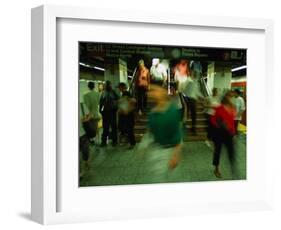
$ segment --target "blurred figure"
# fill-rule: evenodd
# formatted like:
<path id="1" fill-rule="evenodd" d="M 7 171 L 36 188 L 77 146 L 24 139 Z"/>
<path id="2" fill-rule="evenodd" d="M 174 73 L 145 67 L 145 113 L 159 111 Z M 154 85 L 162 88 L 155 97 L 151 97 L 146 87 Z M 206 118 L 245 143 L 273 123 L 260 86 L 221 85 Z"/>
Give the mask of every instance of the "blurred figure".
<path id="1" fill-rule="evenodd" d="M 80 122 L 79 129 L 80 127 L 79 134 L 79 152 L 81 153 L 82 157 L 82 163 L 80 166 L 80 176 L 81 178 L 90 167 L 89 165 L 90 145 L 90 137 L 86 132 L 84 127 L 84 123 L 89 121 L 91 118 L 91 116 L 88 109 L 87 108 L 81 101 L 80 103 L 80 107 L 79 111 L 80 115 Z"/>
<path id="2" fill-rule="evenodd" d="M 100 98 L 100 112 L 102 115 L 102 123 L 103 127 L 102 140 L 101 147 L 102 147 L 106 146 L 107 142 L 107 138 L 109 137 L 109 132 L 111 128 L 112 141 L 112 145 L 115 146 L 117 143 L 117 117 L 116 117 L 118 106 L 118 96 L 114 90 L 112 89 L 111 82 L 106 80 L 105 89 Z"/>
<path id="3" fill-rule="evenodd" d="M 192 76 L 189 76 L 185 82 L 183 86 L 183 92 L 185 100 L 187 107 L 187 114 L 189 117 L 189 113 L 190 114 L 192 122 L 191 132 L 195 135 L 196 135 L 196 131 L 197 115 L 196 107 L 197 103 L 197 99 L 202 96 L 199 89 L 197 80 Z"/>
<path id="4" fill-rule="evenodd" d="M 182 121 L 184 120 L 184 116 L 186 109 L 184 98 L 182 94 L 182 93 L 177 91 L 177 84 L 175 82 L 171 82 L 170 85 L 171 98 L 171 102 L 175 104 L 177 108 L 180 115 L 180 120 Z"/>
<path id="5" fill-rule="evenodd" d="M 154 84 L 156 84 L 164 87 L 167 83 L 167 73 L 166 69 L 164 65 L 160 63 L 160 59 L 156 58 L 153 58 L 155 59 L 152 59 L 152 65 L 150 69 L 151 81 Z"/>
<path id="6" fill-rule="evenodd" d="M 191 130 L 193 134 L 196 134 L 196 122 L 197 118 L 196 105 L 197 100 L 201 95 L 201 94 L 198 87 L 197 80 L 193 78 L 195 77 L 190 76 L 190 72 L 189 65 L 187 60 L 182 59 L 176 66 L 175 69 L 175 80 L 178 84 L 178 90 L 183 94 L 185 101 L 187 109 L 187 116 L 191 115 L 192 125 Z"/>
<path id="7" fill-rule="evenodd" d="M 225 145 L 227 150 L 228 157 L 231 164 L 232 173 L 234 176 L 235 170 L 235 153 L 234 148 L 233 137 L 235 134 L 235 128 L 234 121 L 236 114 L 235 108 L 232 102 L 232 97 L 233 95 L 231 91 L 228 91 L 224 96 L 219 107 L 215 108 L 215 114 L 211 118 L 211 122 L 214 128 L 213 131 L 213 139 L 215 147 L 214 149 L 213 164 L 215 167 L 214 173 L 216 177 L 221 178 L 221 174 L 219 168 L 220 158 L 222 146 Z"/>
<path id="8" fill-rule="evenodd" d="M 95 86 L 95 83 L 90 81 L 88 84 L 88 87 L 90 91 L 84 95 L 84 102 L 93 119 L 95 124 L 95 129 L 97 133 L 98 130 L 98 122 L 101 118 L 101 116 L 99 112 L 99 103 L 100 97 L 99 93 L 94 90 Z"/>
<path id="9" fill-rule="evenodd" d="M 207 128 L 207 139 L 205 142 L 208 147 L 211 147 L 211 145 L 210 141 L 212 141 L 213 133 L 213 126 L 211 122 L 211 117 L 215 115 L 215 110 L 220 104 L 220 100 L 218 96 L 218 90 L 217 88 L 213 88 L 212 92 L 212 96 L 211 96 L 208 98 L 207 99 L 205 107 L 206 108 L 205 112 L 206 116 Z"/>
<path id="10" fill-rule="evenodd" d="M 147 152 L 148 158 L 148 170 L 154 182 L 158 182 L 165 181 L 169 169 L 174 169 L 178 164 L 180 160 L 181 151 L 182 147 L 182 137 L 180 121 L 180 114 L 178 113 L 178 109 L 175 104 L 170 101 L 166 91 L 163 87 L 152 85 L 148 95 L 156 102 L 156 106 L 152 110 L 149 115 L 148 122 L 148 126 L 149 132 L 152 136 L 153 140 L 155 144 L 154 148 L 150 148 L 151 151 Z"/>
<path id="11" fill-rule="evenodd" d="M 241 93 L 239 89 L 235 89 L 234 92 L 235 99 L 234 100 L 235 105 L 236 109 L 236 114 L 237 112 L 235 119 L 235 134 L 238 134 L 238 127 L 242 118 L 243 112 L 244 112 L 246 108 L 245 107 L 245 103 L 243 97 L 242 98 Z"/>
<path id="12" fill-rule="evenodd" d="M 121 98 L 119 99 L 118 108 L 119 108 L 118 113 L 118 119 L 119 117 L 118 123 L 118 127 L 121 134 L 121 136 L 127 136 L 130 144 L 130 148 L 133 148 L 136 144 L 134 132 L 135 118 L 134 119 L 135 114 L 134 113 L 135 109 L 136 101 L 135 99 L 131 97 L 130 93 L 127 90 L 126 84 L 124 83 L 120 83 L 118 87 L 120 92 Z"/>
<path id="13" fill-rule="evenodd" d="M 174 80 L 177 84 L 178 88 L 177 86 L 179 92 L 183 93 L 185 86 L 185 84 L 190 73 L 188 63 L 188 61 L 183 59 L 181 60 L 180 60 L 178 64 L 174 67 Z"/>
<path id="14" fill-rule="evenodd" d="M 137 101 L 138 111 L 140 115 L 145 112 L 146 107 L 147 103 L 147 90 L 149 89 L 150 81 L 150 75 L 149 71 L 145 65 L 143 60 L 140 60 L 138 64 L 138 68 L 136 76 L 136 82 L 135 84 L 137 96 Z"/>
<path id="15" fill-rule="evenodd" d="M 192 76 L 194 76 L 194 78 L 198 80 L 201 77 L 203 69 L 201 63 L 198 61 L 191 61 L 190 64 L 190 71 Z"/>
<path id="16" fill-rule="evenodd" d="M 101 96 L 101 95 L 104 90 L 104 84 L 103 83 L 99 83 L 98 86 L 98 92 L 100 96 Z"/>

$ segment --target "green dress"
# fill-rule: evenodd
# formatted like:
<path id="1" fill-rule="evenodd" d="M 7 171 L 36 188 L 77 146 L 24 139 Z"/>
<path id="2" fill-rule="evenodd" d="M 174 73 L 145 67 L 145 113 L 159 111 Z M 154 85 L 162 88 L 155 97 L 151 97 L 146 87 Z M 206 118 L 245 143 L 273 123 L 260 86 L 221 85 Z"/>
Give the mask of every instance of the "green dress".
<path id="1" fill-rule="evenodd" d="M 181 120 L 181 116 L 178 109 L 174 103 L 170 103 L 165 111 L 154 111 L 149 114 L 149 116 L 148 127 L 150 131 L 154 138 L 154 141 L 164 147 L 170 147 L 175 146 L 180 143 L 182 139 Z"/>

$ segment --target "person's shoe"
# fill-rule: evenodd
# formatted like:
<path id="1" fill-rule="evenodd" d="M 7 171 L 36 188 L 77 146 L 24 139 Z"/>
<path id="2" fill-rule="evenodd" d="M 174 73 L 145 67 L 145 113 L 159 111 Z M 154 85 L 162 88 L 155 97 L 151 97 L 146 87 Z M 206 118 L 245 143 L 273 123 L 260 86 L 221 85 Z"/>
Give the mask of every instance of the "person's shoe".
<path id="1" fill-rule="evenodd" d="M 205 140 L 205 144 L 210 148 L 212 147 L 210 142 L 207 140 Z"/>
<path id="2" fill-rule="evenodd" d="M 142 114 L 142 111 L 140 109 L 138 113 L 141 117 Z"/>
<path id="3" fill-rule="evenodd" d="M 214 170 L 214 173 L 217 178 L 222 178 L 222 177 L 221 173 L 217 170 Z"/>

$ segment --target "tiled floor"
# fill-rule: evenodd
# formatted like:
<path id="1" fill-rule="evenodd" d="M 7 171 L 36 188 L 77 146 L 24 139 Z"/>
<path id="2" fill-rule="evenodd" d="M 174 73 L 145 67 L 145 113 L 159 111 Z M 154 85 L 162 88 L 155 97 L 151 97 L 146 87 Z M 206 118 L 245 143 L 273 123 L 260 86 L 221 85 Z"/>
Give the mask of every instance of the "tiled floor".
<path id="1" fill-rule="evenodd" d="M 182 156 L 182 160 L 178 166 L 173 170 L 168 170 L 167 163 L 164 159 L 151 160 L 151 154 L 163 154 L 167 150 L 138 151 L 137 147 L 132 150 L 128 150 L 128 145 L 113 147 L 109 145 L 104 148 L 92 147 L 91 150 L 90 169 L 86 171 L 80 179 L 80 186 L 114 185 L 159 183 L 172 182 L 214 181 L 219 180 L 242 179 L 246 179 L 246 135 L 241 134 L 235 138 L 235 142 L 237 161 L 238 176 L 233 178 L 225 149 L 223 148 L 220 167 L 221 167 L 222 178 L 220 179 L 216 178 L 213 173 L 212 158 L 212 149 L 205 144 L 205 142 L 185 142 Z"/>

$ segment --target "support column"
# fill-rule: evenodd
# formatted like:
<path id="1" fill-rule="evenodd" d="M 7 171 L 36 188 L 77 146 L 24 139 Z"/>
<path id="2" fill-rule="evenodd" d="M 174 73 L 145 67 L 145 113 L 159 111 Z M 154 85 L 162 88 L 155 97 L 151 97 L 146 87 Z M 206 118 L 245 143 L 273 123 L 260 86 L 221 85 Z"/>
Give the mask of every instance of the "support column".
<path id="1" fill-rule="evenodd" d="M 105 63 L 106 61 L 104 76 L 105 81 L 108 80 L 112 83 L 113 90 L 121 82 L 128 83 L 127 69 L 127 65 L 126 61 L 123 60 L 118 58 L 119 59 L 114 59 L 106 60 Z"/>
<path id="2" fill-rule="evenodd" d="M 212 90 L 213 88 L 217 88 L 218 90 L 219 95 L 222 95 L 226 90 L 230 90 L 231 88 L 231 81 L 232 77 L 231 66 L 229 63 L 217 62 L 213 62 L 208 65 L 208 79 L 207 83 L 209 88 Z"/>

